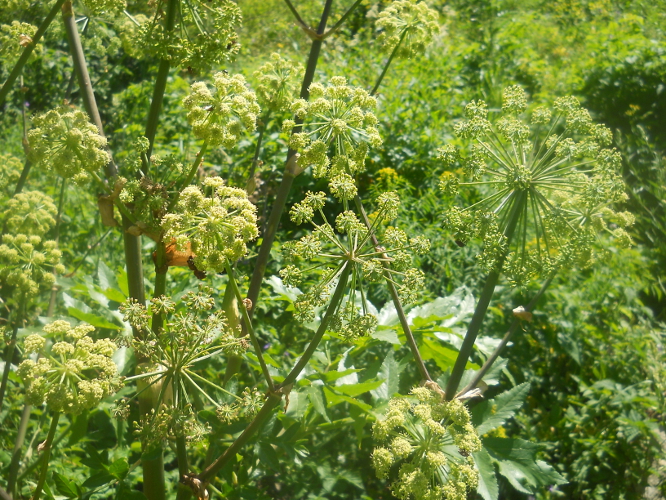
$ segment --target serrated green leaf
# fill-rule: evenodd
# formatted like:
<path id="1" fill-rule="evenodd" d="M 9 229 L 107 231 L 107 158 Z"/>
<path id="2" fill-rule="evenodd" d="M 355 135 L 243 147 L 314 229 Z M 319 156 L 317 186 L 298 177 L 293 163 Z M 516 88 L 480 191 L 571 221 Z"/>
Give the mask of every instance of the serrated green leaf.
<path id="1" fill-rule="evenodd" d="M 497 438 L 485 438 L 482 443 L 490 456 L 499 466 L 499 472 L 519 491 L 529 494 L 534 494 L 537 488 L 568 483 L 565 479 L 549 465 L 542 461 L 535 460 L 540 445 L 519 439 Z"/>
<path id="2" fill-rule="evenodd" d="M 119 480 L 123 480 L 126 476 L 129 470 L 129 466 L 128 462 L 126 458 L 122 458 L 114 461 L 108 468 L 108 472 L 112 475 Z"/>
<path id="3" fill-rule="evenodd" d="M 62 495 L 68 498 L 74 498 L 78 497 L 78 493 L 74 482 L 68 479 L 62 475 L 56 472 L 53 472 L 53 479 L 56 490 Z"/>
<path id="4" fill-rule="evenodd" d="M 486 500 L 497 500 L 499 495 L 499 491 L 495 468 L 491 457 L 485 449 L 481 449 L 480 451 L 472 454 L 479 473 L 479 482 L 477 492 L 479 494 Z"/>
<path id="5" fill-rule="evenodd" d="M 104 318 L 92 313 L 90 308 L 85 303 L 74 298 L 63 292 L 62 296 L 69 315 L 72 317 L 88 323 L 93 326 L 101 328 L 105 328 L 115 330 L 122 330 L 122 327 L 108 321 Z"/>
<path id="6" fill-rule="evenodd" d="M 380 327 L 370 334 L 371 337 L 378 340 L 388 342 L 394 345 L 400 345 L 402 344 L 398 336 L 396 331 L 392 328 L 384 328 Z"/>
<path id="7" fill-rule="evenodd" d="M 514 416 L 516 412 L 522 406 L 527 395 L 530 387 L 528 383 L 523 383 L 499 395 L 494 399 L 483 401 L 474 408 L 472 412 L 472 421 L 479 435 L 483 435 L 493 430 L 502 425 L 509 419 Z"/>

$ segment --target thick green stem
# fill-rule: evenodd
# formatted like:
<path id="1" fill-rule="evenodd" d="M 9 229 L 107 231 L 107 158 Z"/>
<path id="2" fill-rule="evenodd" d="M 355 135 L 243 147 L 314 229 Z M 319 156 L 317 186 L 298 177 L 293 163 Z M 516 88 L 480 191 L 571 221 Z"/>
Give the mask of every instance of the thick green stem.
<path id="1" fill-rule="evenodd" d="M 288 195 L 296 175 L 296 152 L 290 149 L 287 154 L 287 159 L 283 176 L 275 201 L 274 201 L 266 230 L 262 236 L 262 242 L 252 276 L 248 292 L 248 297 L 253 305 L 250 315 L 251 318 L 256 306 L 263 279 L 270 256 L 270 252 L 274 241 L 282 214 L 286 205 Z M 309 100 L 309 88 L 313 80 L 322 45 L 322 39 L 313 39 L 301 88 L 300 98 Z M 332 0 L 326 0 L 318 28 L 316 33 L 323 34 L 329 17 Z M 298 120 L 294 132 L 300 132 L 302 122 Z"/>
<path id="2" fill-rule="evenodd" d="M 85 110 L 93 122 L 98 128 L 100 135 L 104 136 L 103 126 L 94 94 L 90 77 L 74 14 L 70 0 L 66 0 L 62 6 L 62 16 L 73 61 L 74 67 Z M 117 168 L 112 159 L 105 168 L 105 176 L 112 177 L 117 174 Z"/>
<path id="3" fill-rule="evenodd" d="M 472 353 L 474 344 L 483 322 L 486 312 L 491 300 L 503 266 L 507 252 L 498 257 L 494 270 L 489 273 L 487 277 L 468 329 L 459 352 L 446 388 L 446 399 L 451 400 L 455 397 L 457 389 L 465 369 L 468 360 Z M 526 197 L 525 193 L 519 193 L 515 198 L 508 217 L 504 234 L 508 248 L 524 207 Z"/>
<path id="4" fill-rule="evenodd" d="M 396 54 L 398 50 L 406 36 L 408 29 L 405 29 L 402 34 L 397 45 L 395 46 L 388 59 L 384 67 L 382 72 L 376 81 L 375 85 L 370 93 L 372 95 L 376 94 Z"/>
<path id="5" fill-rule="evenodd" d="M 227 259 L 226 265 L 226 269 L 229 280 L 228 286 L 232 287 L 233 292 L 236 298 L 243 320 L 243 329 L 248 332 L 263 373 L 270 391 L 274 391 L 274 384 L 263 356 L 261 347 L 254 331 L 248 312 L 247 307 L 243 304 L 243 300 L 235 279 L 232 267 Z"/>
<path id="6" fill-rule="evenodd" d="M 222 308 L 225 312 L 228 327 L 233 331 L 237 331 L 240 321 L 239 301 L 236 298 L 233 287 L 228 283 L 223 297 Z M 242 358 L 243 357 L 231 354 L 227 358 L 227 362 L 223 384 L 226 388 L 226 385 L 233 376 L 239 370 L 242 363 Z"/>
<path id="7" fill-rule="evenodd" d="M 146 125 L 145 135 L 149 142 L 149 147 L 146 154 L 148 160 L 152 153 L 157 129 L 170 68 L 170 62 L 167 58 L 160 61 L 154 88 L 153 95 Z M 174 26 L 179 0 L 168 0 L 166 13 L 165 26 L 165 33 L 168 37 Z M 146 175 L 148 175 L 147 166 L 144 166 L 143 170 Z"/>
<path id="8" fill-rule="evenodd" d="M 522 320 L 516 316 L 502 340 L 478 372 L 474 376 L 465 388 L 460 391 L 462 395 L 474 389 L 492 366 L 505 346 L 507 345 L 512 336 L 518 328 Z M 553 275 L 546 280 L 540 289 L 524 309 L 528 312 L 532 311 L 537 302 L 551 283 L 555 275 Z"/>
<path id="9" fill-rule="evenodd" d="M 40 495 L 46 480 L 47 473 L 53 440 L 57 429 L 60 412 L 54 413 L 46 440 L 42 443 L 41 448 L 42 448 L 41 467 L 38 482 L 33 495 L 32 500 L 39 500 Z"/>
<path id="10" fill-rule="evenodd" d="M 347 263 L 342 272 L 337 285 L 326 312 L 317 331 L 303 354 L 286 378 L 278 387 L 276 391 L 269 392 L 267 400 L 253 420 L 243 432 L 222 455 L 208 466 L 197 478 L 204 482 L 209 482 L 236 454 L 251 437 L 260 429 L 273 410 L 281 400 L 283 393 L 283 388 L 288 391 L 302 370 L 307 364 L 317 348 L 326 330 L 342 299 L 352 267 L 351 263 Z"/>
<path id="11" fill-rule="evenodd" d="M 22 53 L 7 79 L 0 90 L 0 106 L 3 104 L 10 89 L 16 80 L 20 75 L 25 64 L 39 41 L 44 34 L 55 17 L 63 4 L 66 0 L 57 0 L 42 23 L 38 28 L 29 45 L 25 47 Z"/>
<path id="12" fill-rule="evenodd" d="M 164 243 L 160 241 L 157 245 L 155 256 L 155 268 L 156 272 L 154 292 L 153 296 L 156 298 L 166 295 L 168 266 L 167 263 L 166 251 Z M 163 328 L 164 320 L 164 314 L 154 313 L 152 319 L 152 330 L 156 335 L 160 334 Z"/>
<path id="13" fill-rule="evenodd" d="M 189 473 L 189 469 L 185 436 L 180 436 L 176 438 L 176 450 L 179 473 L 180 478 L 185 476 Z M 191 496 L 192 492 L 189 487 L 181 482 L 178 483 L 177 494 L 176 500 L 188 500 Z"/>
<path id="14" fill-rule="evenodd" d="M 415 359 L 421 377 L 424 381 L 428 381 L 432 380 L 426 367 L 419 350 L 400 300 L 397 290 L 387 271 L 385 274 L 386 282 L 397 314 L 411 351 Z M 366 227 L 371 231 L 372 225 L 362 204 L 360 197 L 357 194 L 354 199 L 357 208 Z M 380 251 L 380 247 L 379 242 L 373 232 L 371 239 L 376 251 Z"/>

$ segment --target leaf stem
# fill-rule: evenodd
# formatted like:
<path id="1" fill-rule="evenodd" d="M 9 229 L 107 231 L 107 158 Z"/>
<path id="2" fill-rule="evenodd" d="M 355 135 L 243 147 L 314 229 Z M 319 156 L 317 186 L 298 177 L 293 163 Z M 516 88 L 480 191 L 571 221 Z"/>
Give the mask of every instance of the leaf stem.
<path id="1" fill-rule="evenodd" d="M 338 21 L 335 25 L 325 32 L 322 36 L 323 40 L 327 38 L 336 32 L 344 23 L 347 19 L 353 12 L 356 8 L 363 0 L 356 0 L 354 4 L 348 9 Z"/>
<path id="2" fill-rule="evenodd" d="M 23 294 L 19 300 L 19 306 L 11 338 L 5 349 L 4 360 L 4 367 L 2 379 L 0 386 L 0 409 L 1 411 L 8 383 L 9 374 L 11 370 L 11 365 L 16 349 L 18 328 L 21 328 L 25 314 L 27 298 Z"/>

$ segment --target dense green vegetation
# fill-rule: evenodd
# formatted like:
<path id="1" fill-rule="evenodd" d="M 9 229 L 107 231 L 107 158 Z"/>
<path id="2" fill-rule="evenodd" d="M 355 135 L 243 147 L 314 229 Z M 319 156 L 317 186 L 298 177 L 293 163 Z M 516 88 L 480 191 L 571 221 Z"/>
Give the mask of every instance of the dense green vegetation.
<path id="1" fill-rule="evenodd" d="M 644 499 L 648 482 L 666 494 L 662 427 L 666 376 L 663 364 L 666 246 L 666 86 L 666 5 L 663 1 L 579 0 L 387 1 L 353 0 L 74 0 L 7 0 L 0 11 L 0 131 L 0 324 L 3 353 L 0 393 L 0 498 L 160 499 L 211 498 L 347 499 L 436 498 Z M 51 12 L 56 16 L 37 44 L 35 31 Z M 89 71 L 92 93 L 86 91 L 84 70 Z M 480 367 L 499 352 L 488 372 Z M 499 350 L 508 330 L 511 343 Z"/>

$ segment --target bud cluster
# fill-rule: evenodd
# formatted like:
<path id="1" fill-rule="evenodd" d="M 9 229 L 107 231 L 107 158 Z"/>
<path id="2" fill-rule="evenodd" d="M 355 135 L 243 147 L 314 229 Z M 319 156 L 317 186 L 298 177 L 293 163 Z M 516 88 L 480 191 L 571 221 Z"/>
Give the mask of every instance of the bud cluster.
<path id="1" fill-rule="evenodd" d="M 12 21 L 11 25 L 0 25 L 0 61 L 6 62 L 6 66 L 10 67 L 20 55 L 25 47 L 32 43 L 32 38 L 38 29 L 30 24 L 17 21 Z M 37 52 L 41 50 L 41 45 L 37 45 Z"/>
<path id="2" fill-rule="evenodd" d="M 302 77 L 303 69 L 302 65 L 293 63 L 289 60 L 282 57 L 277 52 L 270 55 L 271 60 L 254 72 L 254 76 L 258 83 L 256 87 L 256 92 L 258 100 L 262 108 L 270 111 L 279 112 L 287 111 L 290 107 L 299 89 L 299 84 Z"/>
<path id="3" fill-rule="evenodd" d="M 22 162 L 17 158 L 8 154 L 0 154 L 0 200 L 10 196 L 14 192 L 15 186 L 20 177 L 23 166 Z"/>
<path id="4" fill-rule="evenodd" d="M 184 250 L 189 244 L 194 255 L 194 262 L 198 269 L 205 271 L 222 272 L 225 268 L 227 260 L 234 261 L 246 255 L 248 251 L 247 244 L 258 236 L 256 208 L 248 199 L 245 190 L 228 186 L 218 177 L 208 177 L 203 182 L 204 190 L 212 191 L 208 197 L 198 186 L 188 186 L 182 191 L 174 213 L 166 215 L 162 220 L 162 227 L 165 241 L 174 241 L 179 249 Z"/>
<path id="5" fill-rule="evenodd" d="M 289 143 L 291 149 L 298 151 L 299 155 L 297 162 L 301 168 L 313 167 L 313 176 L 332 178 L 341 174 L 353 175 L 364 170 L 364 163 L 368 150 L 368 146 L 377 147 L 383 143 L 376 127 L 377 119 L 374 113 L 377 104 L 376 99 L 368 94 L 364 89 L 348 86 L 345 77 L 337 76 L 330 79 L 328 85 L 314 83 L 309 87 L 310 101 L 299 99 L 292 104 L 292 112 L 303 121 L 302 132 L 292 133 Z M 290 133 L 296 124 L 294 120 L 284 120 L 282 131 Z M 333 147 L 333 156 L 330 160 L 327 153 Z"/>
<path id="6" fill-rule="evenodd" d="M 426 47 L 440 30 L 438 23 L 439 15 L 436 11 L 428 7 L 425 2 L 417 0 L 398 0 L 393 2 L 379 14 L 376 24 L 377 28 L 381 30 L 378 40 L 385 52 L 392 52 L 400 44 L 396 56 L 406 58 L 424 53 Z"/>
<path id="7" fill-rule="evenodd" d="M 373 427 L 373 438 L 380 445 L 373 450 L 372 463 L 379 478 L 395 477 L 391 484 L 392 493 L 401 500 L 439 500 L 443 498 L 450 500 L 465 500 L 478 486 L 478 472 L 470 455 L 481 449 L 481 442 L 470 420 L 470 416 L 463 403 L 458 400 L 445 401 L 442 394 L 424 387 L 412 389 L 411 397 L 394 398 L 389 401 L 388 410 L 382 419 L 376 421 Z"/>
<path id="8" fill-rule="evenodd" d="M 183 105 L 188 110 L 187 119 L 192 126 L 195 137 L 205 140 L 209 146 L 217 146 L 221 145 L 228 149 L 232 148 L 240 141 L 243 128 L 254 130 L 260 109 L 257 100 L 256 95 L 247 88 L 244 77 L 238 74 L 230 76 L 223 72 L 218 72 L 213 77 L 214 93 L 210 90 L 205 82 L 196 82 L 191 87 L 191 92 L 183 101 Z"/>
<path id="9" fill-rule="evenodd" d="M 89 180 L 90 174 L 100 171 L 110 160 L 110 155 L 106 150 L 107 140 L 99 134 L 97 127 L 90 122 L 88 117 L 82 110 L 76 110 L 66 107 L 62 107 L 38 116 L 33 119 L 34 128 L 27 133 L 30 146 L 29 159 L 39 168 L 55 172 L 65 178 L 71 178 L 79 184 Z"/>
<path id="10" fill-rule="evenodd" d="M 112 357 L 117 348 L 115 343 L 107 339 L 94 340 L 88 335 L 94 331 L 94 327 L 83 323 L 73 328 L 68 321 L 59 320 L 45 326 L 42 332 L 54 342 L 46 349 L 47 338 L 38 334 L 29 335 L 24 342 L 25 354 L 39 354 L 37 361 L 26 359 L 19 365 L 17 373 L 27 384 L 26 400 L 28 404 L 39 405 L 46 404 L 51 411 L 75 414 L 96 407 L 101 400 L 117 391 L 121 384 Z"/>
<path id="11" fill-rule="evenodd" d="M 377 324 L 376 318 L 370 312 L 366 299 L 367 285 L 390 279 L 397 285 L 399 294 L 405 302 L 414 302 L 423 286 L 424 278 L 422 271 L 411 267 L 411 251 L 421 254 L 429 252 L 429 241 L 421 236 L 410 239 L 402 229 L 384 225 L 397 217 L 399 198 L 395 192 L 382 193 L 377 201 L 377 209 L 370 231 L 352 210 L 346 210 L 337 216 L 334 224 L 329 223 L 323 209 L 326 203 L 326 195 L 322 192 L 314 193 L 308 192 L 304 200 L 291 208 L 291 218 L 296 224 L 311 223 L 316 229 L 297 241 L 285 244 L 282 249 L 288 262 L 298 259 L 308 260 L 313 264 L 312 269 L 323 268 L 319 282 L 297 298 L 294 304 L 296 317 L 301 321 L 312 321 L 315 316 L 315 309 L 327 303 L 332 288 L 346 265 L 352 266 L 349 293 L 337 311 L 329 328 L 349 341 L 372 332 Z M 280 275 L 288 286 L 298 287 L 306 277 L 299 267 L 291 264 L 280 270 Z M 341 192 L 333 191 L 338 198 L 344 200 L 351 194 L 341 188 Z M 374 234 L 383 246 L 376 248 L 372 238 Z M 319 224 L 314 221 L 317 213 L 323 222 Z"/>

